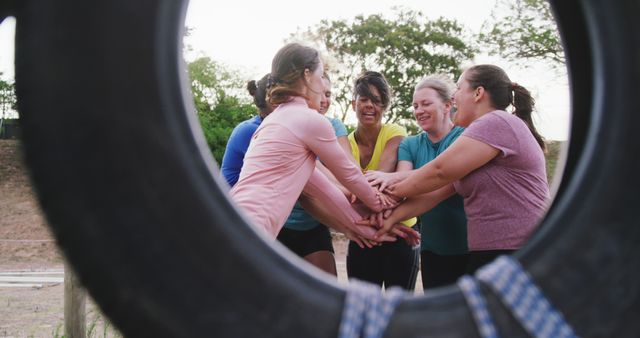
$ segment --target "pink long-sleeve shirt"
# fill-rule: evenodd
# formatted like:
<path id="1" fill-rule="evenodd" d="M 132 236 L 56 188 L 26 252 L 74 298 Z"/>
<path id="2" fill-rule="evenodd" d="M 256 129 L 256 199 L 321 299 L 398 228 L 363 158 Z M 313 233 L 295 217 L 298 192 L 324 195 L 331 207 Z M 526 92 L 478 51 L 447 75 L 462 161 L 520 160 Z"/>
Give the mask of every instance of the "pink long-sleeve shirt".
<path id="1" fill-rule="evenodd" d="M 352 222 L 362 218 L 345 197 L 315 166 L 317 156 L 343 185 L 358 197 L 367 206 L 374 211 L 381 211 L 381 204 L 375 191 L 370 186 L 360 170 L 347 156 L 337 142 L 334 131 L 329 121 L 315 110 L 310 109 L 303 98 L 296 97 L 292 101 L 282 104 L 268 116 L 254 134 L 245 157 L 239 180 L 231 191 L 232 198 L 254 225 L 263 229 L 275 238 L 285 222 L 293 207 L 303 190 L 321 203 L 330 205 L 342 222 Z"/>

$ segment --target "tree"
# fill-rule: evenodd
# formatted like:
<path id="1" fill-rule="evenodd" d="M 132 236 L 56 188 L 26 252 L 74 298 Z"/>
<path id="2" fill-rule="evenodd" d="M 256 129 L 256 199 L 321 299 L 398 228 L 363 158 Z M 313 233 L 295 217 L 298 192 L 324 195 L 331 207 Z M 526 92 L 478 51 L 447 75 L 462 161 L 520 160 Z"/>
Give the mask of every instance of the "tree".
<path id="1" fill-rule="evenodd" d="M 206 140 L 216 161 L 221 163 L 227 141 L 234 127 L 242 121 L 247 119 L 256 114 L 257 110 L 249 96 L 244 89 L 245 83 L 238 72 L 230 69 L 219 63 L 214 61 L 207 57 L 201 57 L 188 64 L 188 69 L 196 112 L 203 130 Z"/>
<path id="2" fill-rule="evenodd" d="M 15 92 L 14 84 L 1 79 L 0 80 L 0 119 L 8 117 L 16 113 L 17 109 L 17 102 Z M 0 77 L 2 74 L 0 72 Z"/>
<path id="3" fill-rule="evenodd" d="M 550 61 L 553 66 L 565 66 L 565 57 L 558 30 L 548 1 L 544 0 L 497 0 L 490 19 L 484 23 L 478 38 L 485 46 L 491 55 L 498 55 L 517 64 L 524 65 L 526 61 L 537 60 L 543 60 Z"/>
<path id="4" fill-rule="evenodd" d="M 412 115 L 412 102 L 413 88 L 422 77 L 434 73 L 446 73 L 457 79 L 461 71 L 461 63 L 474 57 L 475 49 L 465 42 L 466 31 L 457 22 L 442 18 L 432 21 L 427 20 L 422 13 L 394 7 L 394 17 L 390 20 L 379 14 L 367 16 L 357 16 L 353 21 L 341 20 L 331 21 L 323 20 L 320 24 L 291 36 L 290 40 L 302 39 L 313 41 L 317 47 L 336 60 L 337 66 L 331 69 L 336 104 L 340 107 L 343 121 L 351 106 L 352 94 L 352 85 L 357 75 L 365 70 L 377 70 L 385 75 L 395 95 L 394 99 L 386 115 L 386 122 L 394 122 L 404 125 L 412 131 L 416 130 Z"/>
<path id="5" fill-rule="evenodd" d="M 5 131 L 5 118 L 14 118 L 17 114 L 17 101 L 15 92 L 15 88 L 14 84 L 3 80 L 0 78 L 0 137 Z M 3 74 L 0 72 L 0 76 Z"/>

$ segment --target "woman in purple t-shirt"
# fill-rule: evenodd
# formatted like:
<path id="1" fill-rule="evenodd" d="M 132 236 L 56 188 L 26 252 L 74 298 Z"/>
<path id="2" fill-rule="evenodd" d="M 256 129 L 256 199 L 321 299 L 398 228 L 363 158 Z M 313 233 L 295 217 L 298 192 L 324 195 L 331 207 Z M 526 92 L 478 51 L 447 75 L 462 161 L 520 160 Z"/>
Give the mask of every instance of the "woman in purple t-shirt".
<path id="1" fill-rule="evenodd" d="M 420 209 L 425 212 L 456 192 L 463 197 L 468 223 L 468 244 L 470 252 L 469 274 L 499 255 L 512 252 L 521 247 L 535 229 L 548 204 L 549 194 L 545 168 L 544 141 L 535 129 L 531 118 L 534 102 L 530 94 L 524 87 L 512 82 L 501 68 L 491 65 L 477 65 L 466 70 L 460 77 L 454 97 L 457 110 L 454 119 L 455 124 L 467 128 L 450 147 L 434 160 L 414 172 L 407 178 L 387 188 L 393 195 L 408 198 L 386 218 L 378 234 L 382 235 L 395 223 Z M 504 110 L 511 105 L 515 108 L 512 114 Z"/>

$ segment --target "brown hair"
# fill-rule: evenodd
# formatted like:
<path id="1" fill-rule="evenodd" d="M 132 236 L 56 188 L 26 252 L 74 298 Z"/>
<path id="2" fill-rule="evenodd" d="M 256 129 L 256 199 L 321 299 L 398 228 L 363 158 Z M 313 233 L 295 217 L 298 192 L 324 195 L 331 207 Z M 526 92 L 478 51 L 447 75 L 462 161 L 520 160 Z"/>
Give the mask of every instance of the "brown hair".
<path id="1" fill-rule="evenodd" d="M 253 98 L 254 103 L 259 110 L 260 116 L 264 118 L 271 112 L 271 108 L 266 101 L 266 97 L 269 74 L 265 74 L 259 81 L 252 80 L 247 83 L 247 89 L 249 93 Z"/>
<path id="2" fill-rule="evenodd" d="M 513 114 L 523 120 L 542 149 L 546 150 L 544 139 L 537 131 L 533 123 L 532 114 L 535 102 L 529 91 L 525 88 L 511 81 L 503 69 L 494 65 L 477 65 L 467 69 L 465 78 L 469 83 L 472 88 L 483 87 L 489 94 L 492 105 L 497 109 L 504 110 L 511 104 L 514 108 Z"/>
<path id="3" fill-rule="evenodd" d="M 276 105 L 290 101 L 295 96 L 305 97 L 298 89 L 299 81 L 304 75 L 305 70 L 315 71 L 320 64 L 319 52 L 311 47 L 304 46 L 298 43 L 289 43 L 280 49 L 276 54 L 272 62 L 271 74 L 269 78 L 268 93 L 268 100 L 272 105 Z"/>

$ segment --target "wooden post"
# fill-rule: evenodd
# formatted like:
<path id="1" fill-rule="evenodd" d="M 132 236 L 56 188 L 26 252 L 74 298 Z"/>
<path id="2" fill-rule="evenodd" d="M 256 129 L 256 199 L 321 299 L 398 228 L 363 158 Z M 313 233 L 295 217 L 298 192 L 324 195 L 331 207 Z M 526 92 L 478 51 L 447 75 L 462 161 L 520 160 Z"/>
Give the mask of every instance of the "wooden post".
<path id="1" fill-rule="evenodd" d="M 64 279 L 65 290 L 64 295 L 64 310 L 65 332 L 65 337 L 70 338 L 86 338 L 86 292 L 80 283 L 73 270 L 69 264 L 65 264 Z"/>

